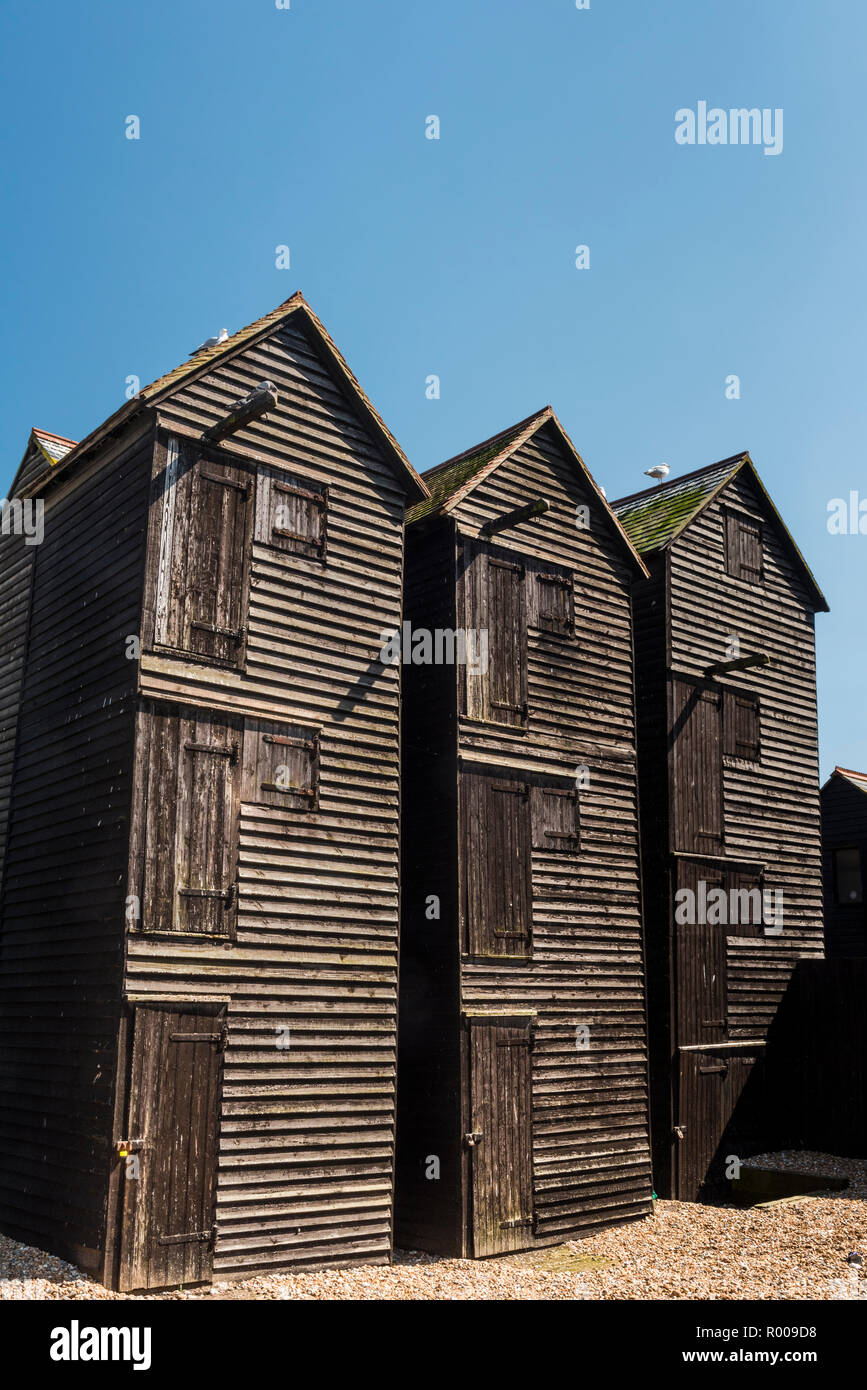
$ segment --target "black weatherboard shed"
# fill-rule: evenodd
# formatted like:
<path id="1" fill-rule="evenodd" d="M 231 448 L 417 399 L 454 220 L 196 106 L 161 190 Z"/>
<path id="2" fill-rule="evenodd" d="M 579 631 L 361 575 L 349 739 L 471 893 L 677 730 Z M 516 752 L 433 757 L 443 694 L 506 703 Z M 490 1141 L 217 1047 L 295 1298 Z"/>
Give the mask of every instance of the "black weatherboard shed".
<path id="1" fill-rule="evenodd" d="M 660 1195 L 692 1199 L 723 1176 L 725 1159 L 773 1141 L 773 1107 L 763 1095 L 763 1056 L 774 1019 L 798 960 L 823 955 L 814 614 L 828 606 L 746 453 L 741 454 L 614 503 L 614 510 L 651 572 L 634 585 L 638 736 L 648 981 L 655 1186 Z M 708 896 L 721 892 L 724 910 L 707 909 Z"/>
<path id="2" fill-rule="evenodd" d="M 403 869 L 398 1134 L 397 1237 L 402 1244 L 455 1255 L 480 1256 L 543 1245 L 649 1211 L 651 1195 L 641 920 L 630 588 L 646 570 L 552 411 L 549 407 L 425 475 L 432 499 L 411 509 L 407 533 L 406 617 L 414 633 L 464 633 L 467 659 L 407 664 L 404 685 L 403 764 Z M 482 635 L 487 639 L 487 661 L 472 660 Z"/>
<path id="3" fill-rule="evenodd" d="M 825 895 L 825 947 L 828 958 L 867 957 L 867 909 L 865 905 L 864 887 L 867 874 L 867 774 L 838 766 L 821 789 L 821 801 L 824 885 Z"/>
<path id="4" fill-rule="evenodd" d="M 19 535 L 2 536 L 0 680 L 0 1081 L 3 1097 L 0 1221 L 7 1234 L 74 1259 L 113 1288 L 155 1288 L 284 1267 L 388 1260 L 391 1252 L 398 938 L 399 668 L 381 662 L 382 631 L 401 623 L 404 509 L 427 492 L 303 297 L 296 294 L 263 319 L 202 351 L 137 395 L 79 445 L 34 431 L 12 497 L 44 502 L 44 541 L 30 548 Z"/>

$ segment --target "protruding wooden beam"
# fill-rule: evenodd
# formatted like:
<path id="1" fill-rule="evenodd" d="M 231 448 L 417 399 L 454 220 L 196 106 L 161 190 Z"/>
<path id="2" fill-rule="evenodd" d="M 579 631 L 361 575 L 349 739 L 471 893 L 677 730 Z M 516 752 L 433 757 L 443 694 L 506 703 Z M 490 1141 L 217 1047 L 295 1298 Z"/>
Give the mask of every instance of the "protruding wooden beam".
<path id="1" fill-rule="evenodd" d="M 765 653 L 754 653 L 743 657 L 724 662 L 715 663 L 707 668 L 706 675 L 711 676 L 758 667 L 764 667 L 770 665 L 770 657 Z"/>
<path id="2" fill-rule="evenodd" d="M 272 382 L 264 380 L 245 397 L 233 403 L 227 415 L 221 420 L 203 432 L 202 441 L 209 443 L 214 443 L 234 432 L 252 420 L 259 418 L 277 406 L 278 397 L 276 388 Z"/>
<path id="3" fill-rule="evenodd" d="M 485 536 L 493 535 L 517 525 L 535 516 L 541 515 L 549 511 L 551 504 L 547 499 L 539 499 L 501 516 L 490 520 L 484 523 L 480 529 L 480 535 Z"/>

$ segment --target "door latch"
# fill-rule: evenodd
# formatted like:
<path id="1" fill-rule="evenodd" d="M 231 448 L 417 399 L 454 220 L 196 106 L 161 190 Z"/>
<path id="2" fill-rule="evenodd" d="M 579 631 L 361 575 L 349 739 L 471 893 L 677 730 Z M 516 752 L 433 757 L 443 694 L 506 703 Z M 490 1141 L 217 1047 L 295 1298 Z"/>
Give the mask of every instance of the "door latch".
<path id="1" fill-rule="evenodd" d="M 465 1134 L 465 1143 L 467 1148 L 472 1148 L 483 1141 L 483 1133 L 474 1131 Z"/>
<path id="2" fill-rule="evenodd" d="M 116 1146 L 117 1155 L 121 1159 L 127 1158 L 131 1153 L 139 1151 L 144 1148 L 145 1140 L 137 1138 L 119 1140 Z"/>
<path id="3" fill-rule="evenodd" d="M 684 1140 L 685 1132 L 685 1126 L 678 1125 L 674 1127 L 674 1134 L 676 1138 L 680 1141 Z"/>

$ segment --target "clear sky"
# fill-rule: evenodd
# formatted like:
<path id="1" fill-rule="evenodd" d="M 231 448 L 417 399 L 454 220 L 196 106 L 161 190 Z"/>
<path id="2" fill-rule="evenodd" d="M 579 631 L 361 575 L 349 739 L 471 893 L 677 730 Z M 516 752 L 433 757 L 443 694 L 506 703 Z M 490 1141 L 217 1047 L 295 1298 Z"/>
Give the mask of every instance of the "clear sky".
<path id="1" fill-rule="evenodd" d="M 145 383 L 180 362 L 206 335 L 243 326 L 301 288 L 417 468 L 424 469 L 550 402 L 611 499 L 642 487 L 644 469 L 664 460 L 676 475 L 747 448 L 832 606 L 817 618 L 823 777 L 835 763 L 867 769 L 865 592 L 867 535 L 829 535 L 827 502 L 856 490 L 867 503 L 867 323 L 864 258 L 867 241 L 867 7 L 858 0 L 593 0 L 581 11 L 572 0 L 297 0 L 282 10 L 272 0 L 6 1 L 0 11 L 2 131 L 2 497 L 35 425 L 79 439 L 122 403 L 129 374 Z M 767 156 L 761 146 L 677 144 L 675 111 L 717 106 L 783 109 L 783 151 Z M 590 246 L 590 268 L 576 269 L 575 246 Z M 725 398 L 727 376 L 740 377 L 740 399 Z M 124 137 L 128 116 L 140 118 L 140 140 Z M 426 398 L 426 378 L 440 377 L 440 399 Z M 426 139 L 426 118 L 439 117 L 440 139 Z M 290 269 L 275 266 L 279 245 L 289 245 Z"/>

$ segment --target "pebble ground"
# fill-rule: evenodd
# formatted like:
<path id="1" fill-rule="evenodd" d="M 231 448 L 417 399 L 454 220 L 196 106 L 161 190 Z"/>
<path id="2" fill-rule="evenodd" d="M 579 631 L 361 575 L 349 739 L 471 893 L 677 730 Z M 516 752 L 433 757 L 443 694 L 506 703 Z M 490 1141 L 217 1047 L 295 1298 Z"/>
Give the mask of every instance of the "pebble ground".
<path id="1" fill-rule="evenodd" d="M 786 1152 L 753 1159 L 754 1164 L 850 1178 L 847 1190 L 746 1209 L 659 1201 L 652 1217 L 553 1248 L 480 1261 L 434 1258 L 415 1252 L 397 1252 L 394 1265 L 276 1275 L 217 1285 L 211 1290 L 179 1290 L 157 1295 L 123 1295 L 109 1292 L 73 1266 L 40 1251 L 0 1236 L 0 1300 L 122 1299 L 369 1300 L 740 1300 L 820 1300 L 867 1299 L 867 1162 L 805 1152 Z M 860 1269 L 846 1261 L 852 1251 L 865 1257 Z"/>

